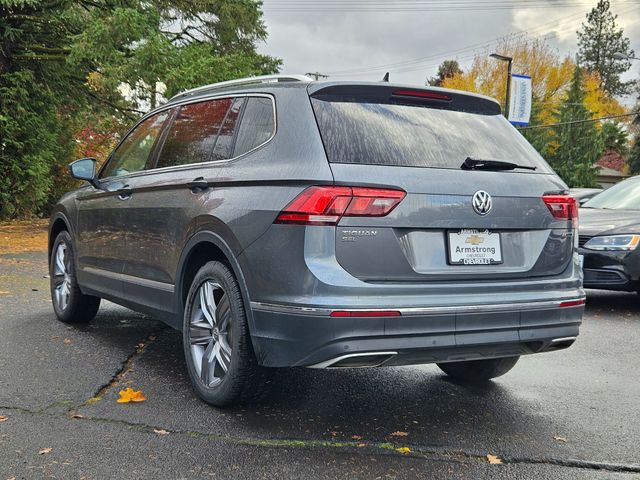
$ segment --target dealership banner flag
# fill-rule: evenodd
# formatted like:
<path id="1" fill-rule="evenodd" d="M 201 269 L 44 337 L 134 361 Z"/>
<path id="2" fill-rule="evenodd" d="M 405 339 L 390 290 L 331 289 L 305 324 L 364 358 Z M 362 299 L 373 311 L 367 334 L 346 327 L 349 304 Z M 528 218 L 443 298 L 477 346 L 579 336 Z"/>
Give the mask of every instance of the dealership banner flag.
<path id="1" fill-rule="evenodd" d="M 511 77 L 511 85 L 510 102 L 508 116 L 508 120 L 515 125 L 528 125 L 530 119 L 532 103 L 532 88 L 531 77 L 522 75 L 513 74 Z"/>

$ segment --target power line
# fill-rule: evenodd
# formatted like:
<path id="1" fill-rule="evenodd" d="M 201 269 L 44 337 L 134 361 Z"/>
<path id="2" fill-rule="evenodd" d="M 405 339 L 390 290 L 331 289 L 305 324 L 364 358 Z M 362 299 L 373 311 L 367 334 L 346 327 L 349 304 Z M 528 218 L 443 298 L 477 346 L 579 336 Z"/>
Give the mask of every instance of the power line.
<path id="1" fill-rule="evenodd" d="M 524 8 L 546 9 L 551 8 L 571 8 L 583 6 L 592 6 L 593 2 L 585 0 L 574 1 L 568 0 L 543 1 L 539 0 L 521 0 L 499 1 L 493 0 L 483 1 L 466 1 L 458 0 L 436 1 L 402 0 L 391 3 L 379 0 L 367 1 L 359 1 L 349 0 L 343 1 L 331 0 L 306 2 L 297 0 L 273 0 L 264 2 L 263 9 L 271 11 L 291 12 L 310 11 L 341 12 L 396 12 L 417 11 L 428 12 L 509 10 Z M 635 5 L 639 4 L 638 0 L 620 0 L 617 4 Z"/>
<path id="2" fill-rule="evenodd" d="M 404 61 L 374 66 L 351 68 L 327 72 L 333 76 L 346 76 L 359 74 L 374 73 L 385 70 L 392 69 L 396 71 L 412 71 L 406 68 L 411 65 L 419 69 L 426 68 L 435 64 L 431 63 L 425 66 L 425 62 L 448 56 L 456 56 L 462 53 L 470 52 L 474 52 L 483 47 L 488 47 L 505 39 L 511 36 L 515 38 L 521 37 L 527 35 L 536 35 L 537 32 L 542 32 L 550 26 L 577 17 L 582 18 L 586 14 L 582 11 L 566 16 L 559 17 L 539 25 L 535 28 L 528 31 L 511 32 L 499 37 L 481 42 L 457 49 L 437 53 L 432 55 Z M 562 33 L 578 27 L 571 25 L 549 33 L 541 38 L 543 39 L 551 35 Z M 474 54 L 457 58 L 460 60 L 474 57 Z M 626 13 L 627 8 L 624 8 L 624 12 L 619 13 Z"/>
<path id="3" fill-rule="evenodd" d="M 560 122 L 552 124 L 538 125 L 519 127 L 518 130 L 525 130 L 539 128 L 547 128 L 557 126 L 586 123 L 625 117 L 636 116 L 640 115 L 640 111 L 625 114 L 613 115 L 603 117 L 588 119 L 579 120 L 564 122 Z"/>

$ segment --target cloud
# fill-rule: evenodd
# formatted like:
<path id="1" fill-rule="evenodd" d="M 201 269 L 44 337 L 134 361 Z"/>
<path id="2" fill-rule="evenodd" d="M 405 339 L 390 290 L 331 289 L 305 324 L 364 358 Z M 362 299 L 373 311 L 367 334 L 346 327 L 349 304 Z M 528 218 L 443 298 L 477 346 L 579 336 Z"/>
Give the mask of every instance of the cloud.
<path id="1" fill-rule="evenodd" d="M 438 65 L 445 59 L 456 58 L 464 65 L 468 65 L 474 54 L 486 48 L 486 44 L 500 36 L 513 32 L 527 31 L 534 36 L 543 36 L 563 54 L 576 54 L 576 32 L 591 6 L 583 4 L 579 7 L 550 9 L 544 8 L 524 8 L 509 10 L 439 12 L 414 11 L 356 12 L 328 12 L 324 11 L 286 12 L 265 10 L 265 21 L 269 34 L 267 42 L 260 47 L 260 51 L 282 58 L 284 62 L 283 73 L 297 73 L 314 72 L 327 73 L 338 79 L 379 80 L 389 70 L 393 81 L 423 85 L 425 78 L 435 74 Z M 613 3 L 613 11 L 620 14 L 618 21 L 630 38 L 637 53 L 640 52 L 640 11 L 637 4 Z"/>

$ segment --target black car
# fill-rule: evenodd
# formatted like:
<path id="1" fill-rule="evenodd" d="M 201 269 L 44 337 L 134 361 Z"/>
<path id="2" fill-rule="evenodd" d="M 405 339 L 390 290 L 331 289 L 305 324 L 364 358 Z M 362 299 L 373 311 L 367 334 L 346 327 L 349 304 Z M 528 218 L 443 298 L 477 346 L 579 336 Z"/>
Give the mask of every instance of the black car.
<path id="1" fill-rule="evenodd" d="M 579 253 L 584 256 L 584 287 L 590 288 L 625 291 L 638 291 L 640 284 L 640 250 L 638 246 L 640 242 L 640 175 L 626 180 L 597 195 L 583 205 L 580 210 L 579 239 Z"/>

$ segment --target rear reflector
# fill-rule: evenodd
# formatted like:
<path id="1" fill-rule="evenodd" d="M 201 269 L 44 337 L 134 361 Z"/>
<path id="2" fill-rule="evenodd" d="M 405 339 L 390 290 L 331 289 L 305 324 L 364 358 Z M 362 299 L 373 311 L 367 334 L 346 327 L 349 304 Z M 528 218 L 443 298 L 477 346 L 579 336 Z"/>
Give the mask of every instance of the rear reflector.
<path id="1" fill-rule="evenodd" d="M 567 195 L 543 195 L 542 199 L 555 219 L 562 220 L 572 220 L 575 226 L 577 225 L 578 215 L 578 206 L 575 198 Z"/>
<path id="2" fill-rule="evenodd" d="M 285 208 L 276 218 L 275 223 L 283 223 L 311 225 L 336 225 L 342 217 L 379 217 L 387 215 L 395 208 L 406 195 L 405 191 L 399 190 L 355 187 L 333 186 L 313 186 L 306 189 L 291 202 Z"/>
<path id="3" fill-rule="evenodd" d="M 586 299 L 578 299 L 580 300 L 575 300 L 565 301 L 561 302 L 559 306 L 561 308 L 573 307 L 585 305 L 586 303 Z"/>
<path id="4" fill-rule="evenodd" d="M 394 317 L 401 316 L 401 313 L 398 311 L 332 311 L 330 314 L 331 317 Z"/>
<path id="5" fill-rule="evenodd" d="M 413 97 L 444 101 L 450 101 L 453 99 L 448 95 L 436 92 L 415 90 L 396 90 L 391 94 L 394 96 Z"/>

